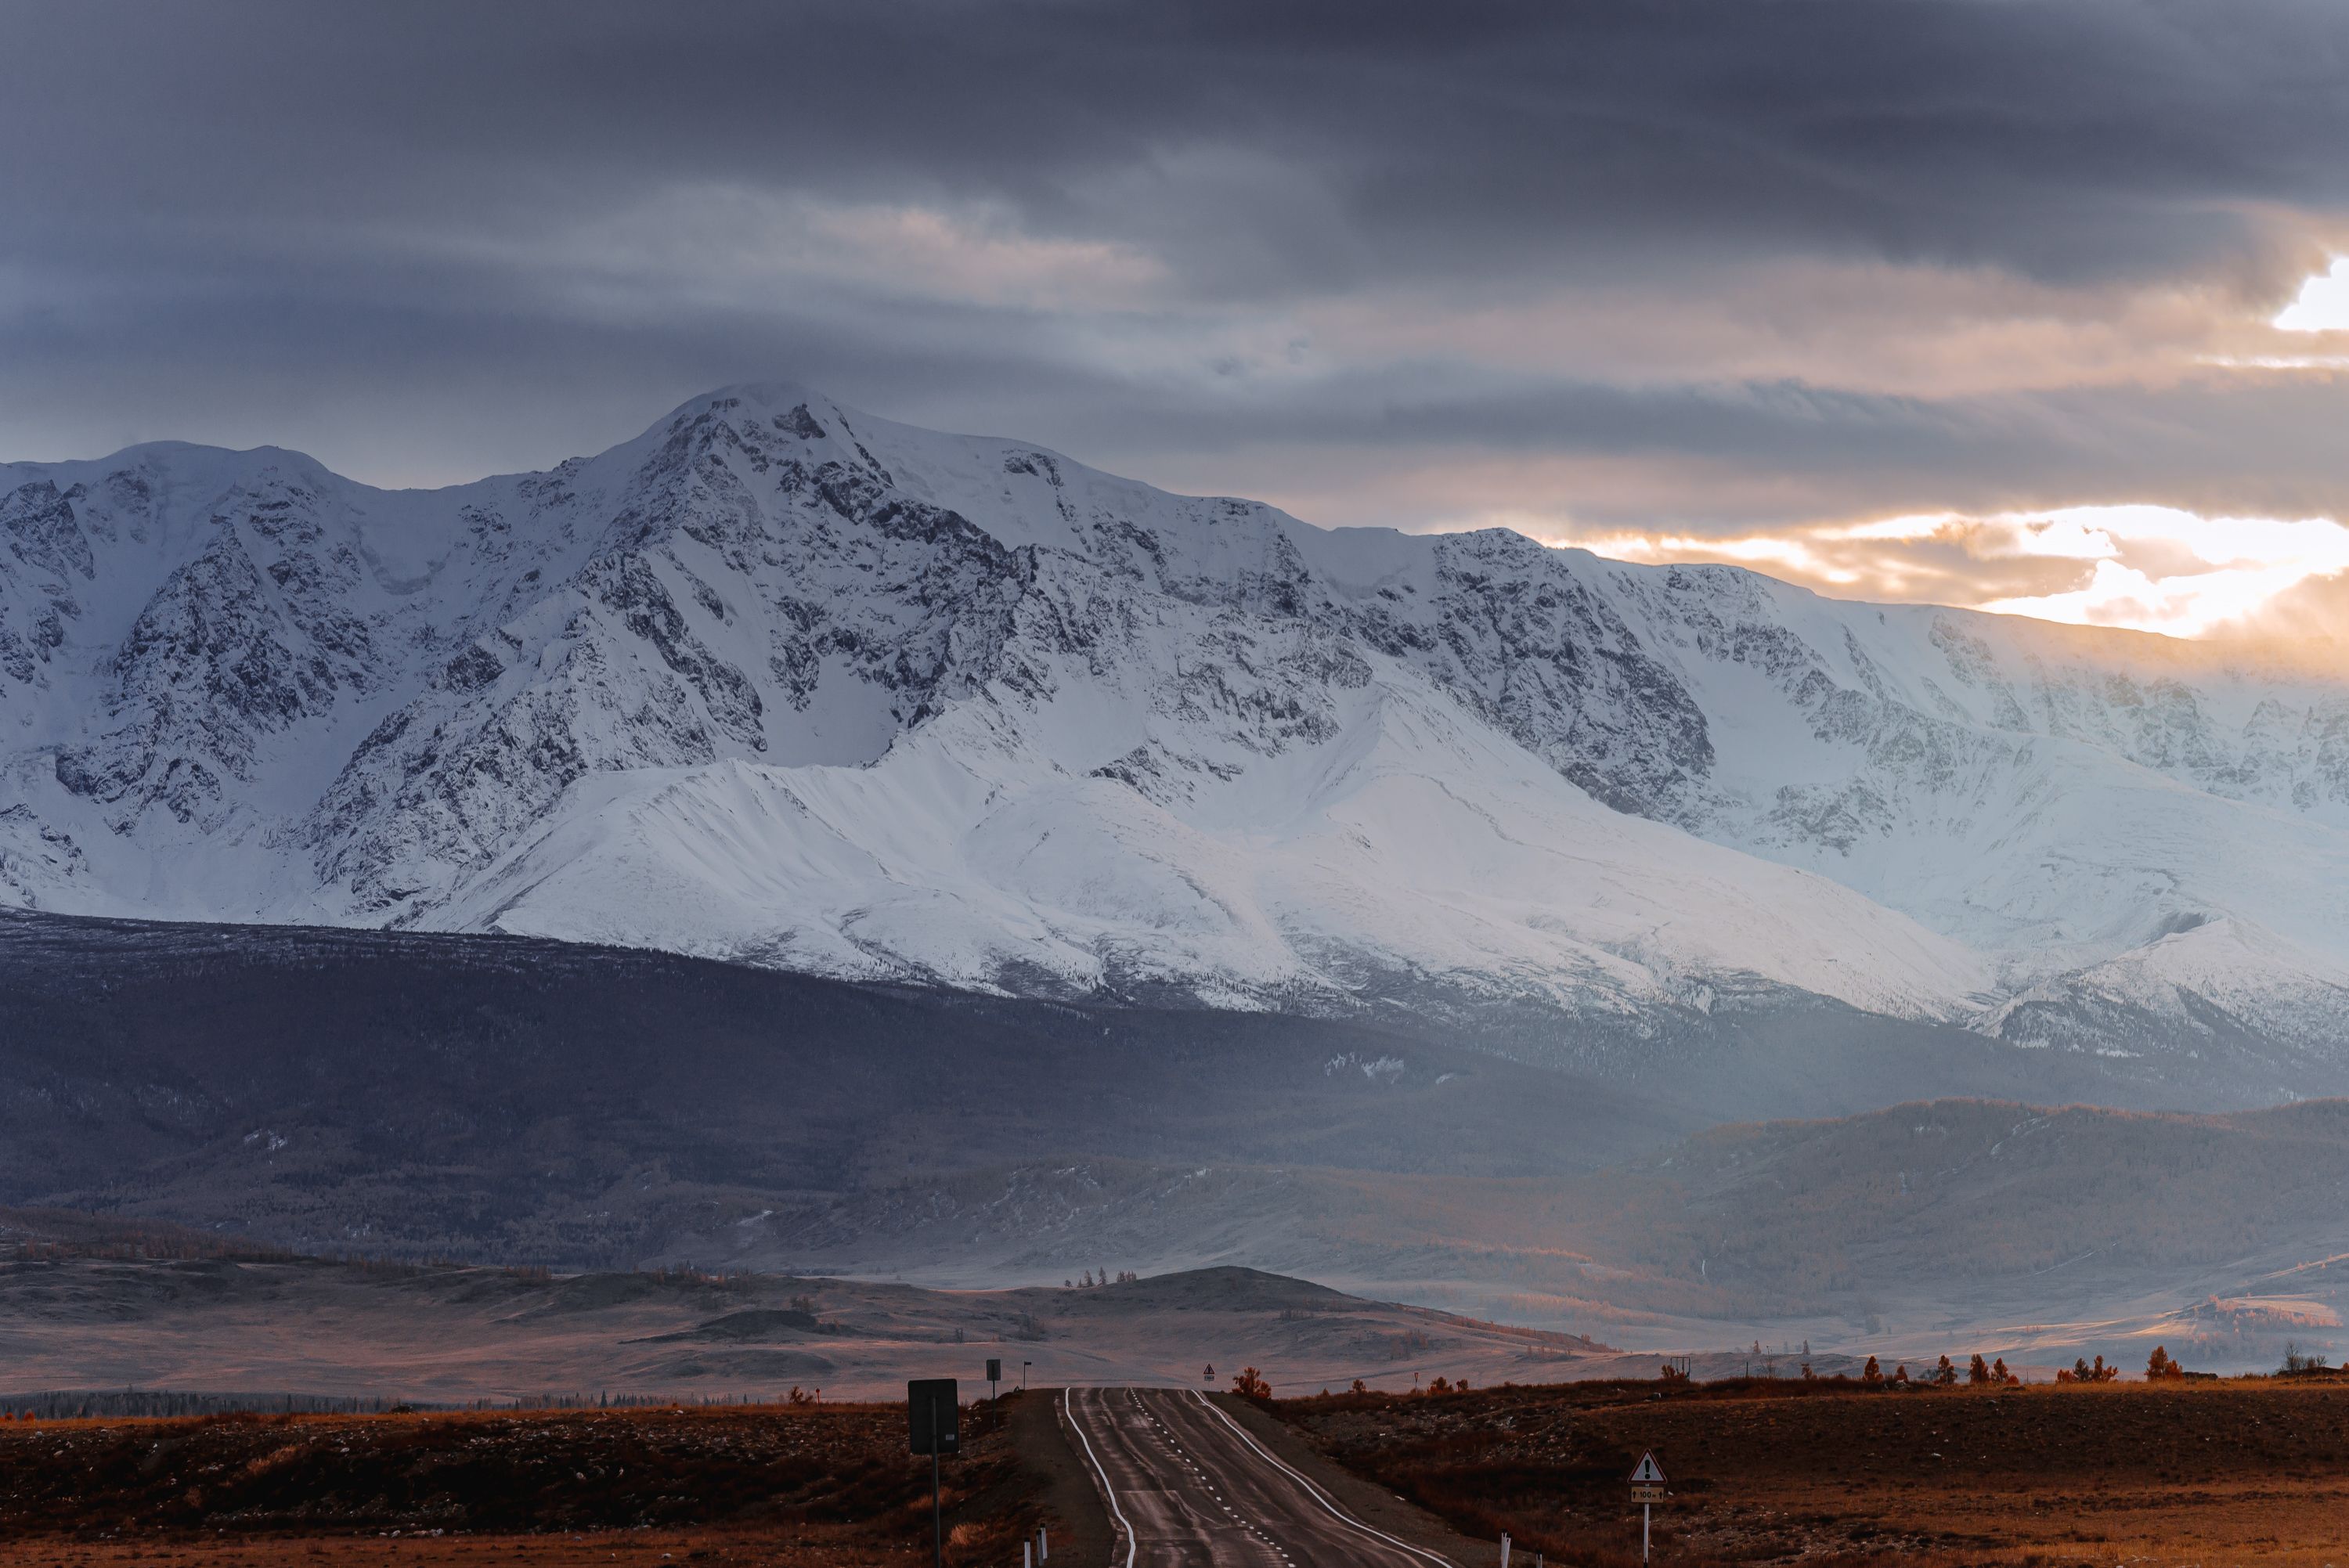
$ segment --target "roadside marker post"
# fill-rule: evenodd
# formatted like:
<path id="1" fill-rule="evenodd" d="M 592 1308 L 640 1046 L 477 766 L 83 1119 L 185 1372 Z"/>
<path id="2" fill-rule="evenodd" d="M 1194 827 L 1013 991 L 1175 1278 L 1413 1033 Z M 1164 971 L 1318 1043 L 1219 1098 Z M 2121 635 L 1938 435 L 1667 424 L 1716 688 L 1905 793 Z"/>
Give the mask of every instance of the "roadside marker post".
<path id="1" fill-rule="evenodd" d="M 1662 1499 L 1666 1479 L 1651 1452 L 1645 1453 L 1630 1479 L 1633 1500 L 1640 1503 L 1642 1510 L 1642 1541 L 1641 1562 L 1646 1564 L 1650 1557 L 1651 1513 L 1652 1503 Z"/>
<path id="2" fill-rule="evenodd" d="M 1500 1544 L 1500 1568 L 1509 1568 L 1511 1554 L 1511 1538 L 1507 1532 L 1504 1532 L 1501 1536 Z"/>
<path id="3" fill-rule="evenodd" d="M 999 1398 L 997 1386 L 999 1382 L 1001 1372 L 1001 1363 L 999 1358 L 988 1358 L 985 1362 L 987 1377 L 990 1385 L 990 1404 L 995 1403 Z"/>

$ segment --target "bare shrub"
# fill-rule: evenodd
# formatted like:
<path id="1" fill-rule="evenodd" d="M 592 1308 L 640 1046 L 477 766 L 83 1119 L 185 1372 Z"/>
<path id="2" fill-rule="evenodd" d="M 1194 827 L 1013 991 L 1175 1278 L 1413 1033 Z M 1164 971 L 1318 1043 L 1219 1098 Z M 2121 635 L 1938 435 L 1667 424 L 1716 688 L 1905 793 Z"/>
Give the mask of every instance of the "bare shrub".
<path id="1" fill-rule="evenodd" d="M 2329 1357 L 2320 1353 L 2305 1353 L 2300 1350 L 2296 1341 L 2288 1341 L 2280 1372 L 2285 1375 L 2297 1375 L 2327 1370 L 2330 1366 Z"/>

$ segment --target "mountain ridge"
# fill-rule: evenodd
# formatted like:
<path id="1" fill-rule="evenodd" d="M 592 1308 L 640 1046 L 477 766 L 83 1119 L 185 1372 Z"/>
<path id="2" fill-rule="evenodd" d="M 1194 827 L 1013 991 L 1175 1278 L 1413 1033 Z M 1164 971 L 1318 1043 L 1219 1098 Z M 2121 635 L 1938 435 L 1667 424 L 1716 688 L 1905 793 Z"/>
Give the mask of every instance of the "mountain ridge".
<path id="1" fill-rule="evenodd" d="M 2349 915 L 2331 890 L 2349 862 L 2349 686 L 2282 659 L 1941 609 L 1834 602 L 1733 567 L 1633 567 L 1495 530 L 1454 536 L 1314 528 L 1254 501 L 1170 496 L 1025 444 L 895 426 L 788 383 L 713 392 L 602 456 L 435 491 L 373 491 L 294 454 L 149 444 L 106 459 L 0 469 L 0 687 L 18 722 L 0 740 L 0 899 L 68 913 L 491 930 L 646 945 L 846 977 L 1338 1014 L 1400 1010 L 1468 1023 L 1510 1006 L 1631 1032 L 1708 1009 L 1828 999 L 1886 1016 L 1961 1023 L 2030 1048 L 2227 1056 L 2268 1093 L 2316 1092 L 2331 1082 L 2349 984 Z"/>

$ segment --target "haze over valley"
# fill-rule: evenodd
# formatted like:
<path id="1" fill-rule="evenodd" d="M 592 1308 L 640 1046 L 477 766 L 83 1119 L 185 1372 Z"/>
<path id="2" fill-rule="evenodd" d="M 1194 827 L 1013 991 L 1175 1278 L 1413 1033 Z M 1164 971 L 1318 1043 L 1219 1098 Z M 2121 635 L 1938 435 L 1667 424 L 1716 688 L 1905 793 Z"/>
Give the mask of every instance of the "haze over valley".
<path id="1" fill-rule="evenodd" d="M 98 462 L 9 467 L 0 640 L 13 712 L 0 854 L 12 1130 L 5 1198 L 208 1227 L 300 1252 L 606 1269 L 671 1265 L 1010 1288 L 1092 1271 L 1246 1266 L 1640 1348 L 1777 1341 L 1905 1348 L 1963 1333 L 2023 1357 L 2149 1335 L 2244 1362 L 2334 1330 L 2336 1108 L 2258 1109 L 2349 1090 L 2343 1037 L 2349 682 L 2286 645 L 2189 642 L 1951 610 L 1831 600 L 1735 567 L 1633 566 L 1515 536 L 1321 530 L 1252 502 L 1174 497 L 1015 441 L 934 435 L 771 384 L 713 392 L 602 457 L 442 491 L 376 491 L 291 453 L 148 445 Z"/>

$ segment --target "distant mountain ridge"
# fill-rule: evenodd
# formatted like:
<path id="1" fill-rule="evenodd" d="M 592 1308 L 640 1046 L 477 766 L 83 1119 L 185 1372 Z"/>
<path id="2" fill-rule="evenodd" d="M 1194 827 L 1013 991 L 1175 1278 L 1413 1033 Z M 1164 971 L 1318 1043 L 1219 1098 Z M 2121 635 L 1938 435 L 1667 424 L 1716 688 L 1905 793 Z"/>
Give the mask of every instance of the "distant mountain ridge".
<path id="1" fill-rule="evenodd" d="M 2247 652 L 1934 608 L 1837 603 L 1736 568 L 1638 568 L 1495 531 L 1447 536 L 1314 528 L 1255 502 L 1172 496 L 1019 442 L 939 435 L 871 418 L 804 388 L 762 385 L 711 393 L 603 456 L 439 491 L 376 491 L 288 452 L 145 445 L 101 460 L 0 468 L 0 897 L 59 913 L 495 931 L 647 946 L 846 978 L 1475 1024 L 1504 1013 L 1637 1043 L 1729 1009 L 1815 1004 L 1971 1027 L 2015 1046 L 2130 1056 L 2234 1103 L 2349 1087 L 2349 680 Z"/>

